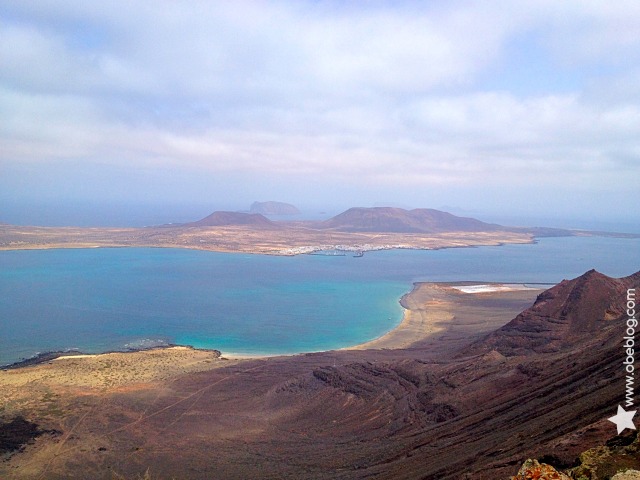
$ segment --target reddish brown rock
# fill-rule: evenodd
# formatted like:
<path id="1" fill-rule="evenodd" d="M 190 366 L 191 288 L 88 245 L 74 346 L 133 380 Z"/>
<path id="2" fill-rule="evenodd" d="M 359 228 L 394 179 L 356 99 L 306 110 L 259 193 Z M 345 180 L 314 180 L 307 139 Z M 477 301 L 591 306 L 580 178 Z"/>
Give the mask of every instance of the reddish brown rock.
<path id="1" fill-rule="evenodd" d="M 555 469 L 551 466 L 543 463 L 540 463 L 536 460 L 528 459 L 522 466 L 516 476 L 511 477 L 511 480 L 571 480 L 571 478 Z"/>
<path id="2" fill-rule="evenodd" d="M 624 315 L 627 289 L 640 283 L 640 273 L 621 279 L 611 278 L 592 270 L 573 280 L 565 280 L 539 295 L 534 305 L 523 312 L 506 325 L 472 346 L 466 353 L 481 353 L 495 350 L 506 356 L 552 353 L 570 350 L 588 343 L 595 338 L 605 339 L 611 336 L 614 330 L 619 333 L 623 331 L 622 326 L 617 320 Z"/>

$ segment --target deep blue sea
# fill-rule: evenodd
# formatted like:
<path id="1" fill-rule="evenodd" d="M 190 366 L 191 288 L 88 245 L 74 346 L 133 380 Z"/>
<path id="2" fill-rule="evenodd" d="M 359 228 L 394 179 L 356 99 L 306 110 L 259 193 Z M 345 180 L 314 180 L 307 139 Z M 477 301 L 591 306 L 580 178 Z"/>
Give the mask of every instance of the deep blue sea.
<path id="1" fill-rule="evenodd" d="M 640 269 L 640 240 L 592 237 L 544 238 L 538 244 L 437 250 L 433 251 L 405 250 L 367 252 L 364 257 L 307 255 L 282 257 L 155 248 L 0 251 L 0 366 L 46 351 L 72 349 L 93 353 L 167 343 L 185 344 L 232 353 L 295 353 L 340 348 L 373 339 L 390 330 L 401 321 L 400 297 L 417 281 L 483 281 L 556 283 L 579 275 L 592 268 L 614 277 L 626 276 Z"/>

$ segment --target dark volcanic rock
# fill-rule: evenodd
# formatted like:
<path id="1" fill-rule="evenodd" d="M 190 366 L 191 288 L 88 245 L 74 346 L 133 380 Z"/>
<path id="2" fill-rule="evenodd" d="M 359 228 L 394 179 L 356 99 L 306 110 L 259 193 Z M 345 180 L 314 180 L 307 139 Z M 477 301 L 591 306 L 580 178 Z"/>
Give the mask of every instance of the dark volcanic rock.
<path id="1" fill-rule="evenodd" d="M 460 217 L 442 211 L 431 209 L 421 209 L 407 210 L 399 208 L 385 207 L 377 207 L 373 208 L 352 208 L 320 224 L 321 228 L 334 229 L 343 231 L 360 232 L 385 232 L 408 233 L 436 233 L 452 231 L 465 231 L 469 232 L 486 231 L 493 231 L 505 229 L 499 225 L 486 223 L 472 218 Z"/>
<path id="2" fill-rule="evenodd" d="M 53 433 L 51 432 L 46 432 L 40 429 L 37 424 L 27 421 L 23 417 L 19 416 L 8 422 L 4 423 L 0 423 L 0 454 L 5 454 L 17 451 L 37 437 L 45 433 Z"/>

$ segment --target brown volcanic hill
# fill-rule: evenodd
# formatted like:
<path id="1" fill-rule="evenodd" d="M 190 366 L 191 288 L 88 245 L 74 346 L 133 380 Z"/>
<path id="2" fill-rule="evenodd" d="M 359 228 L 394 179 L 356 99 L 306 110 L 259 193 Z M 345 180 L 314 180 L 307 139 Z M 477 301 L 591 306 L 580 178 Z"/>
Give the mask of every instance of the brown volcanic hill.
<path id="1" fill-rule="evenodd" d="M 55 440 L 49 458 L 44 451 L 45 470 L 38 478 L 100 478 L 111 469 L 129 476 L 162 473 L 162 478 L 225 479 L 264 478 L 298 478 L 324 480 L 382 479 L 493 480 L 514 476 L 526 458 L 554 458 L 555 464 L 571 464 L 581 452 L 610 440 L 620 442 L 614 425 L 608 421 L 625 395 L 622 339 L 625 329 L 626 288 L 640 288 L 640 272 L 622 279 L 612 279 L 592 271 L 576 279 L 564 282 L 542 294 L 533 306 L 509 324 L 510 335 L 487 344 L 492 335 L 464 352 L 474 354 L 462 357 L 430 346 L 394 351 L 336 351 L 247 361 L 178 377 L 152 390 L 137 387 L 102 396 L 86 395 L 75 401 L 79 411 L 61 422 L 62 440 Z M 0 462 L 0 476 L 6 464 L 11 468 L 12 478 L 33 478 L 32 464 L 16 455 L 14 464 Z M 558 346 L 549 353 L 540 348 L 546 337 Z M 521 348 L 529 355 L 513 356 L 508 348 Z M 31 467 L 23 476 L 12 475 L 24 465 Z M 630 466 L 640 465 L 640 459 L 626 455 Z M 546 326 L 535 336 L 529 335 L 539 323 Z M 563 326 L 565 322 L 580 333 L 574 336 Z M 524 341 L 511 346 L 519 331 Z M 504 349 L 506 356 L 493 348 Z"/>
<path id="2" fill-rule="evenodd" d="M 260 214 L 243 213 L 239 212 L 223 211 L 217 211 L 198 221 L 186 224 L 186 226 L 217 226 L 240 225 L 247 225 L 265 228 L 272 228 L 277 227 L 277 225 Z"/>
<path id="3" fill-rule="evenodd" d="M 495 224 L 490 224 L 471 218 L 459 217 L 449 213 L 432 209 L 419 209 L 407 210 L 399 208 L 385 207 L 363 208 L 356 207 L 348 210 L 320 224 L 322 228 L 354 232 L 384 232 L 407 233 L 436 233 L 452 231 L 489 231 L 504 230 L 505 228 Z"/>
<path id="4" fill-rule="evenodd" d="M 256 213 L 264 215 L 296 215 L 301 213 L 300 210 L 293 205 L 286 203 L 274 201 L 259 202 L 255 201 L 250 207 L 250 213 Z"/>
<path id="5" fill-rule="evenodd" d="M 587 339 L 606 337 L 610 329 L 619 329 L 620 325 L 616 321 L 625 311 L 624 302 L 628 288 L 639 285 L 640 272 L 625 278 L 617 279 L 608 277 L 592 269 L 574 280 L 566 280 L 539 295 L 533 306 L 523 312 L 506 325 L 472 346 L 467 353 L 480 353 L 495 350 L 506 356 L 523 355 L 534 353 L 549 353 L 573 348 Z"/>
<path id="6" fill-rule="evenodd" d="M 413 351 L 413 357 L 387 362 L 361 362 L 316 367 L 311 373 L 283 383 L 269 393 L 267 411 L 286 412 L 292 417 L 278 422 L 279 431 L 305 431 L 305 438 L 298 443 L 271 443 L 283 449 L 281 458 L 322 458 L 327 460 L 307 460 L 305 467 L 318 472 L 313 478 L 446 479 L 468 478 L 492 480 L 513 476 L 526 458 L 554 457 L 558 465 L 570 465 L 581 452 L 616 436 L 614 425 L 607 421 L 624 395 L 624 376 L 621 344 L 625 329 L 625 308 L 627 288 L 640 288 L 640 273 L 617 280 L 591 270 L 575 280 L 565 281 L 540 295 L 536 303 L 503 328 L 454 357 L 428 361 L 429 352 Z M 529 355 L 513 356 L 522 351 Z"/>

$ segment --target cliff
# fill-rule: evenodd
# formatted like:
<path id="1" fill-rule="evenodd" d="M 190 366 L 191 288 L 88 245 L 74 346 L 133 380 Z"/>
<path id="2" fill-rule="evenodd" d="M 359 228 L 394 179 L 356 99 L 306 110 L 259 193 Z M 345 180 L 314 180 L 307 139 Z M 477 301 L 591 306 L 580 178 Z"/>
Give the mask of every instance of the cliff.
<path id="1" fill-rule="evenodd" d="M 532 307 L 524 311 L 509 323 L 472 346 L 466 353 L 485 353 L 494 350 L 506 356 L 538 354 L 571 350 L 595 339 L 605 340 L 615 333 L 619 333 L 621 326 L 617 320 L 624 314 L 627 289 L 639 284 L 640 272 L 625 278 L 615 279 L 606 276 L 592 269 L 574 280 L 565 280 L 539 295 Z"/>

